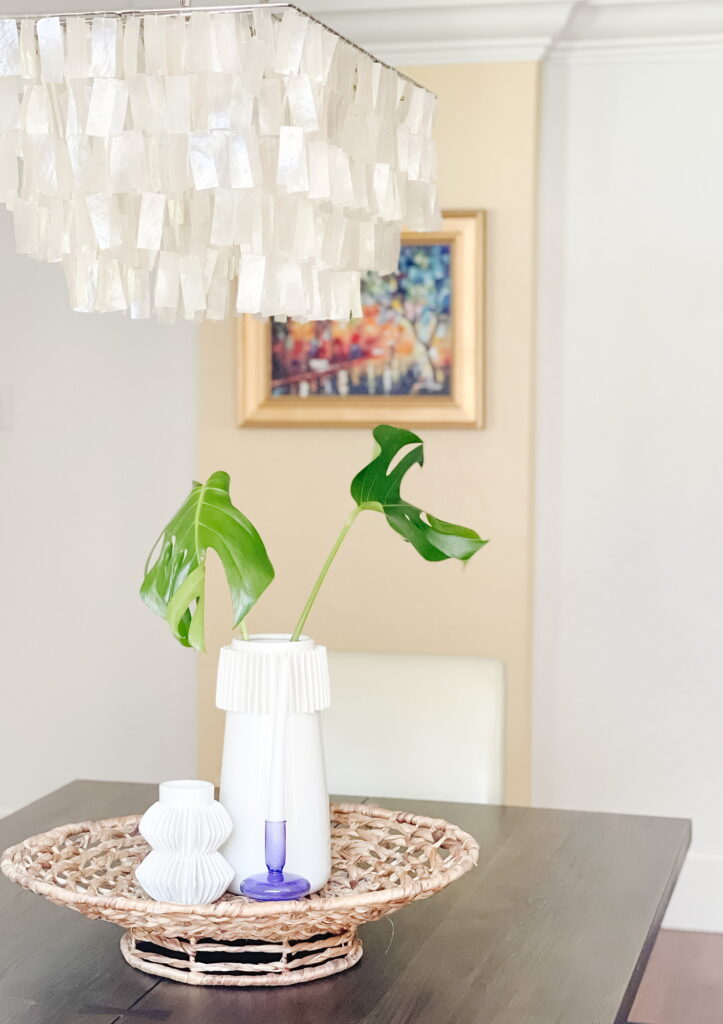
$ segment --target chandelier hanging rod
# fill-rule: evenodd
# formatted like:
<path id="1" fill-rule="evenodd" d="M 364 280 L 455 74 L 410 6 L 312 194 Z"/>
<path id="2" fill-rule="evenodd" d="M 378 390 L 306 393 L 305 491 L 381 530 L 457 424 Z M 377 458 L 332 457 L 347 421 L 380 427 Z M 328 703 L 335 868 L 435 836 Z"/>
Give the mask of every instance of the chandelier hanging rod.
<path id="1" fill-rule="evenodd" d="M 185 15 L 190 17 L 196 14 L 244 13 L 256 10 L 276 11 L 293 10 L 319 25 L 342 41 L 367 57 L 374 63 L 394 72 L 402 79 L 431 94 L 431 91 L 404 73 L 369 52 L 308 12 L 292 3 L 284 2 L 277 2 L 204 6 L 192 6 L 187 2 L 175 7 L 152 9 L 122 9 L 116 10 L 31 13 L 12 13 L 8 14 L 0 13 L 0 20 L 19 21 L 29 19 L 57 18 L 62 22 L 72 18 L 83 18 L 88 19 L 108 17 L 115 17 L 123 19 L 135 16 L 170 16 Z"/>

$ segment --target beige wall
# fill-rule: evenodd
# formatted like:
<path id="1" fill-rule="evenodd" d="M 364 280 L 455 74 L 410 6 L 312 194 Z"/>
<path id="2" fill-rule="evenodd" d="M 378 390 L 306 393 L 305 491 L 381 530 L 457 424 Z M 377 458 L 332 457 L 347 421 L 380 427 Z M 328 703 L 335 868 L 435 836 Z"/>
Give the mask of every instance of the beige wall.
<path id="1" fill-rule="evenodd" d="M 412 68 L 410 74 L 439 94 L 437 132 L 442 206 L 449 208 L 483 208 L 488 211 L 487 330 L 487 424 L 484 430 L 425 430 L 426 468 L 409 476 L 406 496 L 439 516 L 473 526 L 493 541 L 463 569 L 458 563 L 427 564 L 374 513 L 362 515 L 345 543 L 308 622 L 308 632 L 335 649 L 476 654 L 503 658 L 508 670 L 507 800 L 528 801 L 530 759 L 531 561 L 534 266 L 538 69 L 534 63 Z M 249 619 L 251 630 L 290 630 L 319 568 L 351 505 L 348 489 L 352 476 L 370 457 L 371 439 L 368 430 L 238 430 L 234 400 L 234 324 L 206 327 L 200 344 L 200 474 L 224 467 L 231 473 L 233 498 L 263 533 L 278 576 Z M 212 575 L 207 636 L 210 654 L 201 658 L 199 697 L 199 771 L 204 778 L 218 772 L 222 718 L 213 703 L 216 651 L 228 638 L 229 609 L 217 573 Z"/>

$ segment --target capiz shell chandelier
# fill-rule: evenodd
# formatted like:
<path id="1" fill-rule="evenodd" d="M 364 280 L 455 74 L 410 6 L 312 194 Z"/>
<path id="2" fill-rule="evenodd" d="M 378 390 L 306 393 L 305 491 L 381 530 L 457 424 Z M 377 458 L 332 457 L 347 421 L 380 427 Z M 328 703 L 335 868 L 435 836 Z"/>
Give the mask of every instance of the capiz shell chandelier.
<path id="1" fill-rule="evenodd" d="M 433 135 L 434 95 L 290 4 L 262 5 L 1 18 L 0 23 L 0 201 L 13 213 L 17 250 L 35 259 L 63 264 L 73 309 L 86 312 L 127 311 L 132 318 L 219 320 L 234 314 L 341 320 L 360 315 L 360 278 L 367 269 L 386 274 L 396 270 L 401 226 L 414 230 L 437 226 Z"/>

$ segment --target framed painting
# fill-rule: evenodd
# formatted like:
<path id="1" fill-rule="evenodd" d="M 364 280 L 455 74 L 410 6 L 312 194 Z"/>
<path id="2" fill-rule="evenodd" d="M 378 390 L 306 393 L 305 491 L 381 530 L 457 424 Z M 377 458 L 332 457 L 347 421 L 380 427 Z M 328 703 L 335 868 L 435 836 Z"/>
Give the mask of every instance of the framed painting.
<path id="1" fill-rule="evenodd" d="M 446 212 L 439 232 L 403 233 L 398 272 L 383 277 L 371 272 L 362 277 L 362 319 L 347 321 L 281 322 L 244 317 L 239 320 L 238 347 L 238 389 L 239 421 L 242 426 L 371 426 L 383 421 L 403 426 L 437 426 L 482 427 L 484 411 L 483 352 L 484 215 L 482 211 Z"/>

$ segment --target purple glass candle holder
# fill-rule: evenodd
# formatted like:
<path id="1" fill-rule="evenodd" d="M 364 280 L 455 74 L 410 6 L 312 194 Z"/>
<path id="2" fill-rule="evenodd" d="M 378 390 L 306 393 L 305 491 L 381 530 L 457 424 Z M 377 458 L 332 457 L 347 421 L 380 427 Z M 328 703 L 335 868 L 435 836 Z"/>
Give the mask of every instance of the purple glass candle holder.
<path id="1" fill-rule="evenodd" d="M 283 872 L 286 858 L 286 821 L 265 821 L 265 856 L 267 871 L 247 877 L 242 884 L 243 894 L 253 899 L 261 901 L 276 901 L 297 899 L 307 894 L 310 890 L 310 884 L 308 880 L 296 874 Z"/>

